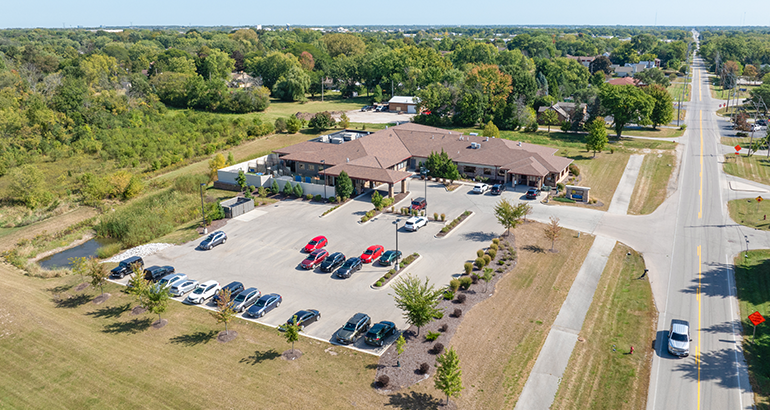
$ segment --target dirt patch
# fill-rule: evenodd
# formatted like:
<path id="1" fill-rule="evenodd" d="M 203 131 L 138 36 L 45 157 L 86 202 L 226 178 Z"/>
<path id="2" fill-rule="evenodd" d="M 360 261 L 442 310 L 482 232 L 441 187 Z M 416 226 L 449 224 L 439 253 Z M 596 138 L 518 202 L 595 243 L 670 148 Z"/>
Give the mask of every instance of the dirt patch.
<path id="1" fill-rule="evenodd" d="M 291 361 L 295 360 L 301 357 L 303 354 L 300 350 L 296 349 L 290 349 L 285 351 L 281 354 L 281 358 L 284 360 Z"/>
<path id="2" fill-rule="evenodd" d="M 80 292 L 84 290 L 90 286 L 90 284 L 88 283 L 80 283 L 75 289 L 75 291 Z"/>
<path id="3" fill-rule="evenodd" d="M 208 232 L 211 233 L 215 231 L 220 229 L 226 225 L 228 221 L 227 219 L 219 219 L 221 220 L 216 220 L 211 222 L 207 227 Z M 198 226 L 197 231 L 200 235 L 203 235 L 203 228 Z"/>
<path id="4" fill-rule="evenodd" d="M 110 298 L 111 294 L 107 293 L 104 293 L 100 295 L 93 299 L 93 303 L 98 305 L 106 301 L 106 300 Z"/>
<path id="5" fill-rule="evenodd" d="M 306 121 L 310 121 L 317 113 L 297 112 L 294 116 L 298 118 Z M 328 111 L 331 116 L 336 120 L 334 121 L 339 121 L 341 115 L 345 112 L 341 111 Z"/>
<path id="6" fill-rule="evenodd" d="M 236 339 L 238 335 L 238 332 L 234 331 L 226 331 L 228 332 L 222 331 L 224 332 L 220 332 L 217 336 L 217 340 L 222 343 L 226 343 Z"/>
<path id="7" fill-rule="evenodd" d="M 164 327 L 168 324 L 168 320 L 166 319 L 161 319 L 152 323 L 151 327 L 155 329 L 159 329 Z"/>
<path id="8" fill-rule="evenodd" d="M 136 306 L 132 309 L 130 314 L 133 316 L 137 316 L 145 313 L 146 311 L 147 313 L 147 309 L 141 306 Z"/>
<path id="9" fill-rule="evenodd" d="M 402 334 L 407 342 L 402 354 L 398 357 L 395 344 L 391 345 L 381 357 L 377 369 L 376 381 L 382 375 L 388 376 L 390 381 L 387 387 L 390 391 L 407 387 L 426 379 L 435 372 L 436 357 L 439 353 L 435 351 L 436 344 L 440 344 L 447 348 L 454 334 L 465 317 L 464 313 L 470 311 L 475 305 L 488 298 L 494 293 L 496 283 L 508 274 L 497 273 L 488 284 L 480 280 L 465 290 L 459 290 L 454 300 L 442 299 L 438 308 L 444 312 L 442 319 L 437 319 L 420 329 L 419 336 L 416 327 L 412 326 Z M 496 261 L 515 253 L 514 236 L 509 236 L 500 239 L 500 250 L 496 256 Z M 429 341 L 424 338 L 430 332 L 437 332 L 441 334 L 433 341 Z M 420 368 L 423 363 L 427 363 L 429 367 L 427 373 L 422 373 Z M 458 295 L 464 295 L 465 301 L 459 304 Z M 514 262 L 509 264 L 511 268 L 515 266 Z M 454 314 L 459 310 L 459 315 Z"/>

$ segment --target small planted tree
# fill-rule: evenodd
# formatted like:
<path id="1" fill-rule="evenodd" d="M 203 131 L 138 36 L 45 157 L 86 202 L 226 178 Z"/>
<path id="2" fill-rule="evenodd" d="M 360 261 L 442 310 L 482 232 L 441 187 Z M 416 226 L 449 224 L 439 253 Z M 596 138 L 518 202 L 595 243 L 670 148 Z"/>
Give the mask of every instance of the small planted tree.
<path id="1" fill-rule="evenodd" d="M 91 285 L 95 287 L 99 285 L 102 295 L 104 295 L 103 285 L 107 278 L 109 273 L 99 261 L 94 258 L 88 260 L 87 274 L 91 279 Z"/>
<path id="2" fill-rule="evenodd" d="M 593 156 L 595 158 L 596 152 L 600 152 L 604 149 L 608 142 L 607 132 L 605 127 L 604 120 L 598 117 L 590 122 L 588 128 L 588 133 L 586 136 L 586 149 L 589 151 L 593 151 Z"/>
<path id="3" fill-rule="evenodd" d="M 550 127 L 553 125 L 558 125 L 559 121 L 557 113 L 552 109 L 544 111 L 541 115 L 541 119 L 542 123 L 548 127 L 548 131 L 550 134 Z"/>
<path id="4" fill-rule="evenodd" d="M 550 222 L 544 229 L 544 234 L 546 238 L 552 241 L 551 252 L 554 252 L 554 246 L 555 242 L 559 237 L 562 229 L 559 223 L 559 218 L 552 216 L 550 218 Z"/>
<path id="5" fill-rule="evenodd" d="M 292 318 L 291 322 L 284 325 L 278 329 L 283 330 L 283 335 L 287 342 L 292 344 L 292 353 L 294 353 L 294 343 L 299 340 L 299 332 L 300 330 L 297 324 L 297 317 L 296 315 Z"/>
<path id="6" fill-rule="evenodd" d="M 84 276 L 88 273 L 88 259 L 85 257 L 74 257 L 69 259 L 70 263 L 72 267 L 71 269 L 73 273 L 81 276 L 81 280 L 84 280 Z"/>
<path id="7" fill-rule="evenodd" d="M 521 218 L 529 213 L 530 206 L 525 203 L 521 203 L 515 206 L 506 199 L 502 199 L 494 208 L 495 215 L 501 225 L 506 228 L 506 235 L 510 233 L 510 229 L 514 228 L 521 222 Z"/>
<path id="8" fill-rule="evenodd" d="M 348 116 L 344 113 L 340 116 L 340 119 L 338 125 L 339 127 L 344 129 L 348 128 L 350 121 Z"/>
<path id="9" fill-rule="evenodd" d="M 457 397 L 463 389 L 461 377 L 462 373 L 458 356 L 454 349 L 451 348 L 443 354 L 437 357 L 438 364 L 434 378 L 434 384 L 436 388 L 446 394 L 448 405 L 450 396 Z"/>
<path id="10" fill-rule="evenodd" d="M 345 171 L 341 171 L 339 175 L 335 181 L 335 188 L 338 195 L 341 199 L 343 201 L 351 196 L 353 192 L 353 185 L 351 180 L 348 175 Z"/>
<path id="11" fill-rule="evenodd" d="M 379 210 L 380 209 L 382 205 L 383 199 L 381 195 L 378 191 L 374 191 L 376 192 L 373 192 L 371 197 L 371 201 L 375 208 Z"/>
<path id="12" fill-rule="evenodd" d="M 397 361 L 397 367 L 400 367 L 400 355 L 404 352 L 404 348 L 406 344 L 406 341 L 402 333 L 396 341 Z"/>
<path id="13" fill-rule="evenodd" d="M 162 321 L 161 314 L 165 312 L 167 309 L 170 298 L 169 288 L 156 285 L 150 285 L 146 291 L 145 306 L 149 311 L 159 316 L 157 324 L 162 325 Z"/>
<path id="14" fill-rule="evenodd" d="M 423 283 L 417 278 L 410 274 L 393 285 L 394 295 L 396 306 L 402 310 L 407 323 L 418 327 L 418 336 L 421 327 L 426 325 L 432 321 L 437 314 L 442 312 L 437 308 L 442 294 L 442 289 L 436 289 L 430 284 L 428 279 Z"/>
<path id="15" fill-rule="evenodd" d="M 298 198 L 302 198 L 304 194 L 304 191 L 300 183 L 298 183 L 293 187 L 294 195 Z"/>
<path id="16" fill-rule="evenodd" d="M 290 196 L 294 194 L 294 190 L 291 182 L 289 181 L 288 180 L 284 186 L 282 193 L 286 196 Z"/>
<path id="17" fill-rule="evenodd" d="M 231 304 L 232 295 L 230 289 L 225 288 L 218 291 L 217 310 L 210 313 L 218 323 L 224 323 L 225 327 L 225 335 L 229 335 L 228 324 L 235 318 L 236 312 L 232 308 L 232 302 Z"/>
<path id="18" fill-rule="evenodd" d="M 493 276 L 493 269 L 491 268 L 484 268 L 483 271 L 484 272 L 481 278 L 485 283 L 485 292 L 487 291 L 488 283 L 492 280 Z"/>
<path id="19" fill-rule="evenodd" d="M 129 279 L 126 291 L 135 297 L 140 306 L 146 307 L 145 302 L 147 292 L 150 286 L 150 281 L 144 278 L 141 267 L 138 262 L 131 265 L 133 273 L 134 272 L 133 276 Z"/>
<path id="20" fill-rule="evenodd" d="M 242 193 L 245 189 L 247 185 L 247 180 L 245 174 L 243 170 L 238 170 L 238 175 L 235 179 L 240 188 L 240 192 Z"/>
<path id="21" fill-rule="evenodd" d="M 274 195 L 279 193 L 280 192 L 280 188 L 278 183 L 277 183 L 276 179 L 273 179 L 272 182 L 271 187 L 271 191 Z"/>

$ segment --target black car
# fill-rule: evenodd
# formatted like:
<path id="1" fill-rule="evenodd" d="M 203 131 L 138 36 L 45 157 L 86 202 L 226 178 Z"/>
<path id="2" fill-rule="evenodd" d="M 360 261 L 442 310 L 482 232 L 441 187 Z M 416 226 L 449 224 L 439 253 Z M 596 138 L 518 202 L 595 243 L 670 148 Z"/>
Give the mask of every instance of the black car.
<path id="1" fill-rule="evenodd" d="M 354 257 L 345 261 L 345 262 L 335 273 L 336 276 L 342 278 L 348 278 L 356 271 L 360 270 L 363 264 L 362 260 L 358 257 Z"/>
<path id="2" fill-rule="evenodd" d="M 199 245 L 200 249 L 206 250 L 210 250 L 214 247 L 218 245 L 226 243 L 227 239 L 226 233 L 221 231 L 217 231 L 208 235 L 208 237 L 202 241 Z"/>
<path id="3" fill-rule="evenodd" d="M 402 256 L 402 251 L 388 250 L 379 258 L 379 264 L 382 266 L 389 266 L 393 264 L 396 260 Z"/>
<path id="4" fill-rule="evenodd" d="M 215 304 L 219 301 L 219 292 L 220 292 L 226 289 L 230 289 L 231 301 L 234 300 L 237 295 L 244 290 L 244 285 L 240 282 L 234 281 L 224 286 L 220 291 L 217 292 L 217 293 L 212 299 Z"/>
<path id="5" fill-rule="evenodd" d="M 165 276 L 176 272 L 173 266 L 151 266 L 144 270 L 145 279 L 151 281 L 156 282 Z"/>
<path id="6" fill-rule="evenodd" d="M 335 252 L 324 259 L 320 266 L 320 270 L 324 272 L 331 272 L 343 264 L 346 260 L 345 255 L 340 252 Z"/>
<path id="7" fill-rule="evenodd" d="M 363 334 L 368 330 L 371 323 L 371 320 L 369 316 L 363 313 L 356 313 L 353 317 L 349 319 L 345 325 L 336 333 L 336 341 L 343 344 L 349 344 L 353 343 Z"/>
<path id="8" fill-rule="evenodd" d="M 111 270 L 111 276 L 121 278 L 132 273 L 132 269 L 131 265 L 138 263 L 140 269 L 144 267 L 143 259 L 138 256 L 132 256 L 120 262 L 119 265 Z"/>
<path id="9" fill-rule="evenodd" d="M 539 192 L 539 190 L 535 188 L 530 188 L 526 193 L 525 197 L 528 199 L 536 199 Z"/>
<path id="10" fill-rule="evenodd" d="M 767 126 L 767 120 L 764 119 L 760 119 L 756 121 L 756 124 L 762 126 Z"/>
<path id="11" fill-rule="evenodd" d="M 494 184 L 490 190 L 490 193 L 493 195 L 499 195 L 506 190 L 506 188 L 504 184 Z"/>
<path id="12" fill-rule="evenodd" d="M 256 303 L 249 308 L 244 314 L 244 316 L 250 316 L 248 317 L 258 318 L 262 317 L 267 313 L 280 305 L 282 301 L 282 297 L 277 294 L 267 294 L 259 298 Z"/>
<path id="13" fill-rule="evenodd" d="M 296 319 L 296 323 L 299 327 L 301 331 L 308 325 L 317 321 L 320 319 L 320 311 L 313 309 L 299 311 L 293 315 L 287 320 L 286 325 L 290 324 Z M 279 329 L 284 329 L 284 325 Z"/>
<path id="14" fill-rule="evenodd" d="M 375 346 L 383 346 L 386 339 L 390 336 L 396 333 L 396 326 L 393 322 L 387 321 L 383 321 L 374 325 L 366 334 L 364 339 L 367 344 Z"/>

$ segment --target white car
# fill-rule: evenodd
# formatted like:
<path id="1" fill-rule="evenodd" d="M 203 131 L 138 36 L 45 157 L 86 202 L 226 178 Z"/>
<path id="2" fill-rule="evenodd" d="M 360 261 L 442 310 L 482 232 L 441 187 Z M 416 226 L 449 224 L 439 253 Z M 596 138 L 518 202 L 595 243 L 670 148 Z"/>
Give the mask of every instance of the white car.
<path id="1" fill-rule="evenodd" d="M 479 194 L 483 194 L 489 189 L 489 185 L 488 185 L 484 183 L 477 183 L 472 190 L 473 193 Z"/>
<path id="2" fill-rule="evenodd" d="M 185 300 L 185 302 L 193 304 L 200 304 L 211 298 L 220 290 L 220 285 L 217 281 L 211 280 L 200 284 L 198 286 Z"/>
<path id="3" fill-rule="evenodd" d="M 411 217 L 405 222 L 404 228 L 409 231 L 416 231 L 427 224 L 428 220 L 426 217 Z"/>
<path id="4" fill-rule="evenodd" d="M 182 281 L 187 280 L 187 275 L 182 273 L 175 273 L 164 276 L 158 283 L 161 288 L 169 288 Z"/>
<path id="5" fill-rule="evenodd" d="M 181 296 L 191 291 L 196 288 L 199 284 L 198 280 L 194 280 L 186 279 L 188 280 L 179 281 L 172 285 L 170 290 L 170 294 L 176 297 Z"/>
<path id="6" fill-rule="evenodd" d="M 691 340 L 689 330 L 689 324 L 687 321 L 674 319 L 671 322 L 671 326 L 668 339 L 668 347 L 669 353 L 678 357 L 687 357 L 689 354 L 690 342 Z"/>

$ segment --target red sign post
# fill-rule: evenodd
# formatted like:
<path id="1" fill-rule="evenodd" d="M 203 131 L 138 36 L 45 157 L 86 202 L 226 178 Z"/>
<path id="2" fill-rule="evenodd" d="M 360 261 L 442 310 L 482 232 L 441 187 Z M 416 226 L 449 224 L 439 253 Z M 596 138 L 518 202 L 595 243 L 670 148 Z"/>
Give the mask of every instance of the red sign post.
<path id="1" fill-rule="evenodd" d="M 753 331 L 752 341 L 754 341 L 755 337 L 756 330 L 756 326 L 764 322 L 765 322 L 765 318 L 757 311 L 748 316 L 748 318 L 751 322 L 752 323 L 754 328 Z"/>

